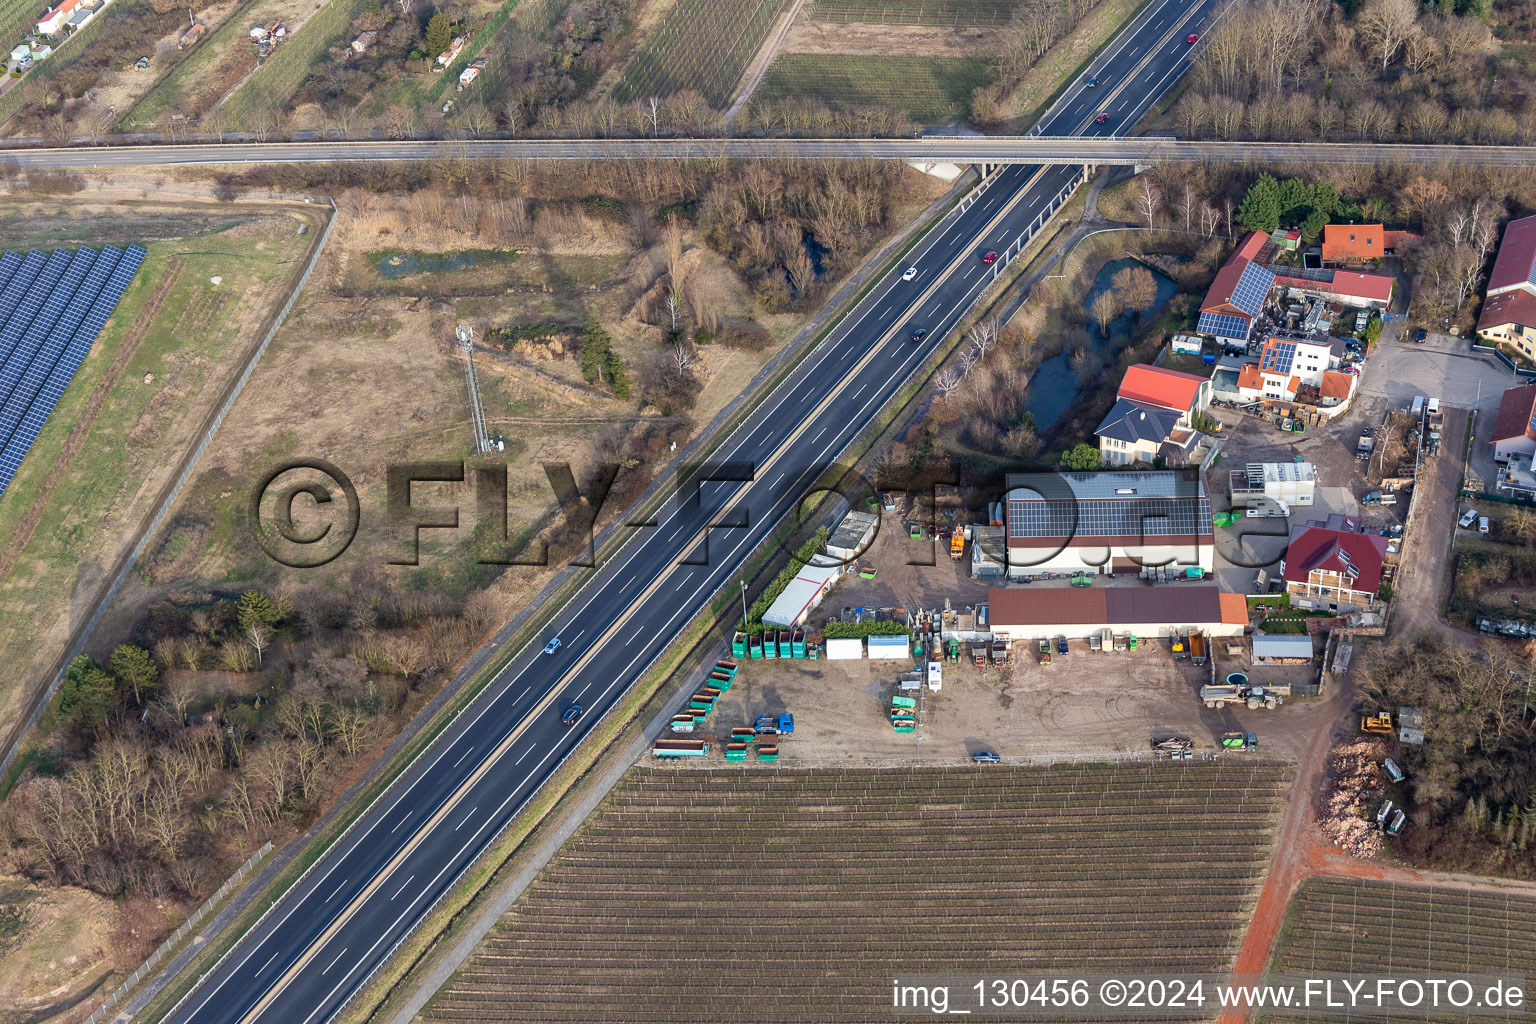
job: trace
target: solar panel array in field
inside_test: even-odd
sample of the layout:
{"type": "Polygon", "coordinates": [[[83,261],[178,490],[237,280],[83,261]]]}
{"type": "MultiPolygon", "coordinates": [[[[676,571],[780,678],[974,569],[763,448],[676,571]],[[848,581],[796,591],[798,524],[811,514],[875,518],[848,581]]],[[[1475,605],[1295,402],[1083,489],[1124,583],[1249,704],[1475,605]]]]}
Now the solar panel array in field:
{"type": "Polygon", "coordinates": [[[8,251],[0,255],[0,494],[3,494],[147,254],[137,245],[121,250],[108,245],[99,251],[84,248],[72,253],[62,250],[47,254],[34,251],[23,256],[8,251]]]}

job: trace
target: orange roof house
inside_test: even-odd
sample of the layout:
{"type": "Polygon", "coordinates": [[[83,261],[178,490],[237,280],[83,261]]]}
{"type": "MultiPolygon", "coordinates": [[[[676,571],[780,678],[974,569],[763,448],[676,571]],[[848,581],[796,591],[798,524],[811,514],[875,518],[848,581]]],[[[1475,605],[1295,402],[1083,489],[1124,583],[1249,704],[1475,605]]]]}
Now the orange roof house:
{"type": "Polygon", "coordinates": [[[1200,376],[1142,363],[1127,368],[1117,396],[1139,404],[1148,405],[1183,413],[1196,409],[1202,387],[1208,380],[1200,376]]]}
{"type": "Polygon", "coordinates": [[[1321,256],[1324,263],[1355,263],[1375,260],[1394,251],[1400,246],[1419,237],[1409,232],[1397,230],[1387,231],[1382,224],[1331,224],[1324,227],[1321,256]]]}

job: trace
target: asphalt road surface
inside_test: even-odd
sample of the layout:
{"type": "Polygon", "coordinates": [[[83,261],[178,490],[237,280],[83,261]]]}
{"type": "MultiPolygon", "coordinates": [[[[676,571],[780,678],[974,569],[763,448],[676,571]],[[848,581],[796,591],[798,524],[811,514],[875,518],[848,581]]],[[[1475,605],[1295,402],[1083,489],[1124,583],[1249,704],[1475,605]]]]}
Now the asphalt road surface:
{"type": "MultiPolygon", "coordinates": [[[[735,586],[738,569],[802,497],[806,485],[850,443],[914,374],[940,338],[958,322],[997,270],[979,258],[987,249],[1006,253],[1055,201],[1079,168],[1015,165],[1001,169],[973,204],[953,213],[912,252],[915,280],[902,281],[901,268],[875,286],[846,319],[724,444],[714,460],[754,466],[752,481],[700,481],[695,501],[685,486],[651,527],[642,527],[556,617],[549,631],[564,642],[555,654],[525,651],[168,1018],[178,1024],[320,1024],[335,1015],[593,727],[717,591],[735,586]],[[575,726],[562,725],[562,713],[574,703],[585,709],[575,726]],[[745,522],[743,528],[705,527],[713,522],[745,522]]],[[[1189,63],[1185,35],[1202,27],[1217,0],[1155,0],[1095,66],[1097,87],[1076,86],[1050,115],[1046,131],[1106,137],[1130,126],[1189,63]]]]}

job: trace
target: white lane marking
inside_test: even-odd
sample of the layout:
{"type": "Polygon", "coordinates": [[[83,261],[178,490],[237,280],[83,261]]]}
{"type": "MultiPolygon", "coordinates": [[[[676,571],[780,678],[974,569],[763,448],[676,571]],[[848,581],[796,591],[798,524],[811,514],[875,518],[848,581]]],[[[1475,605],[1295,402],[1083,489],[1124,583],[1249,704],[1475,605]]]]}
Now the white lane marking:
{"type": "Polygon", "coordinates": [[[323,902],[327,903],[344,888],[349,880],[343,880],[343,881],[323,902]]]}
{"type": "Polygon", "coordinates": [[[827,427],[823,427],[821,431],[817,434],[815,439],[813,439],[813,443],[820,440],[821,436],[826,433],[827,427]]]}
{"type": "Polygon", "coordinates": [[[392,834],[408,819],[409,815],[407,814],[402,814],[395,827],[390,830],[390,834],[392,834]]]}
{"type": "Polygon", "coordinates": [[[414,878],[414,874],[412,874],[396,891],[392,896],[391,900],[397,899],[399,895],[414,878]]]}
{"type": "Polygon", "coordinates": [[[270,958],[255,972],[258,974],[264,971],[277,957],[282,950],[279,950],[274,952],[270,958]]]}
{"type": "Polygon", "coordinates": [[[513,762],[514,766],[521,763],[521,762],[534,747],[531,746],[526,750],[513,762]]]}
{"type": "Polygon", "coordinates": [[[622,589],[628,589],[635,579],[635,575],[633,572],[625,581],[621,588],[622,589]]]}
{"type": "Polygon", "coordinates": [[[472,809],[454,830],[456,833],[466,823],[472,818],[478,809],[478,805],[472,809]]]}
{"type": "Polygon", "coordinates": [[[322,972],[322,976],[328,973],[328,972],[346,953],[347,949],[344,947],[341,951],[322,972]]]}
{"type": "Polygon", "coordinates": [[[585,628],[577,633],[572,639],[573,643],[581,637],[585,632],[585,628]]]}
{"type": "Polygon", "coordinates": [[[453,767],[457,767],[474,749],[473,745],[468,746],[457,761],[455,761],[453,767]]]}

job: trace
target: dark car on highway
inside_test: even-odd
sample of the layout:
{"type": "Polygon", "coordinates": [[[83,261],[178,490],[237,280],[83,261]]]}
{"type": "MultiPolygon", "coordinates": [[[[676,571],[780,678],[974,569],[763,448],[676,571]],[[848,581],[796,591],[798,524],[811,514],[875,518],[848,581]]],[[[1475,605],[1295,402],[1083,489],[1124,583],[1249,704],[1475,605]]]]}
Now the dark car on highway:
{"type": "Polygon", "coordinates": [[[922,327],[915,327],[911,333],[911,340],[914,342],[920,342],[927,335],[927,329],[922,327]]]}
{"type": "Polygon", "coordinates": [[[581,718],[584,709],[578,704],[572,704],[563,712],[561,720],[564,725],[568,726],[572,726],[581,718]]]}
{"type": "Polygon", "coordinates": [[[1087,87],[1097,87],[1098,83],[1098,77],[1095,75],[1091,75],[1087,78],[1085,83],[1087,87]]]}

